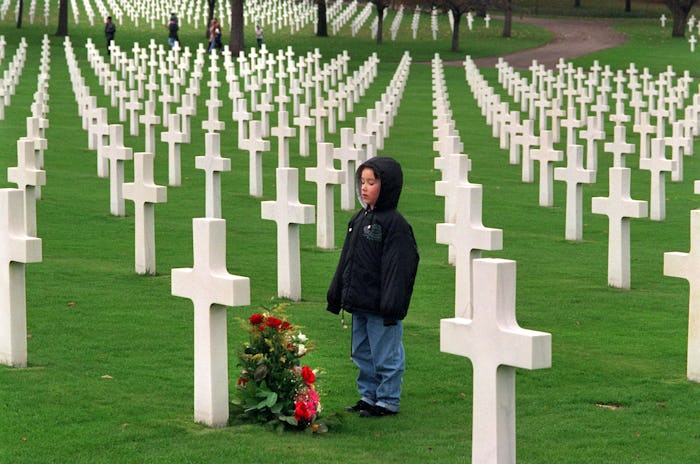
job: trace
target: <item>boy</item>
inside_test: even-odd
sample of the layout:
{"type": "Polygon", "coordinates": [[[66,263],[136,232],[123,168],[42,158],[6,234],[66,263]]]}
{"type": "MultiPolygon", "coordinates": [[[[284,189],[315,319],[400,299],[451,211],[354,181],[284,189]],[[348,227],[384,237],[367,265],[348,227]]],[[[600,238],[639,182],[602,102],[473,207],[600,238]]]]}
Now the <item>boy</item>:
{"type": "Polygon", "coordinates": [[[393,158],[375,157],[360,165],[356,173],[358,196],[363,207],[351,218],[338,265],[327,294],[328,310],[336,314],[342,309],[352,313],[352,360],[358,367],[357,387],[361,398],[355,405],[345,409],[364,417],[379,417],[397,414],[399,410],[402,378],[405,367],[405,356],[402,341],[402,321],[407,314],[419,260],[417,247],[411,226],[397,210],[403,179],[401,167],[393,158]]]}

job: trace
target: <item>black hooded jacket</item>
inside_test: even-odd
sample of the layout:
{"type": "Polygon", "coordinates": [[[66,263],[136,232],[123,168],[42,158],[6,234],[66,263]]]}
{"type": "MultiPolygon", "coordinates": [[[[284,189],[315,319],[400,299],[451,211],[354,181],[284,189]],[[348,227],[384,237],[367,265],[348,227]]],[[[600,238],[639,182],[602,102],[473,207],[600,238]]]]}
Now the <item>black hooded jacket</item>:
{"type": "Polygon", "coordinates": [[[352,312],[365,312],[382,316],[387,324],[392,324],[406,316],[412,294],[419,258],[416,242],[411,227],[397,209],[403,182],[403,176],[400,165],[394,159],[385,157],[374,157],[359,166],[356,173],[356,183],[360,200],[363,206],[349,221],[347,233],[336,271],[327,294],[328,310],[336,314],[342,309],[352,312]],[[381,183],[379,196],[373,210],[367,207],[360,195],[362,170],[367,167],[373,168],[381,183]]]}

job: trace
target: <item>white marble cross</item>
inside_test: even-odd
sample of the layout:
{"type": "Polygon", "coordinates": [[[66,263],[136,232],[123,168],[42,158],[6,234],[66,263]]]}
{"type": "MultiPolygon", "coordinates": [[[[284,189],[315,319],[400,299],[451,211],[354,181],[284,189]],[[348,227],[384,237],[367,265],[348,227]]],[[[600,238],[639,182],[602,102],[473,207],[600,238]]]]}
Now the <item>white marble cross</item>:
{"type": "Polygon", "coordinates": [[[250,133],[248,139],[243,141],[241,148],[249,152],[249,192],[251,196],[258,197],[262,197],[263,193],[262,170],[262,153],[270,150],[270,142],[261,138],[262,129],[260,121],[250,121],[249,126],[250,133]]]}
{"type": "Polygon", "coordinates": [[[299,114],[293,118],[293,122],[299,129],[299,153],[301,157],[309,157],[309,127],[314,126],[314,119],[311,118],[308,113],[308,106],[305,102],[299,105],[299,114]]]}
{"type": "Polygon", "coordinates": [[[221,172],[231,170],[231,160],[220,156],[220,134],[216,132],[205,133],[205,155],[195,157],[195,168],[205,170],[205,216],[209,218],[222,218],[221,205],[221,172]]]}
{"type": "Polygon", "coordinates": [[[17,150],[18,166],[8,168],[7,173],[8,182],[17,184],[19,189],[24,192],[24,202],[25,230],[27,235],[33,237],[37,237],[36,210],[36,188],[46,183],[46,174],[44,170],[39,169],[36,163],[35,145],[35,141],[30,139],[22,138],[17,141],[17,150]]]}
{"type": "Polygon", "coordinates": [[[26,310],[25,263],[42,262],[42,247],[40,239],[28,236],[25,229],[24,194],[20,189],[0,189],[0,258],[5,263],[0,270],[0,282],[2,287],[0,291],[0,364],[17,367],[27,367],[27,335],[26,310]]]}
{"type": "Polygon", "coordinates": [[[316,102],[316,106],[310,111],[310,115],[315,118],[315,139],[317,143],[325,141],[325,129],[324,118],[327,118],[328,112],[325,107],[321,98],[317,98],[316,102]]]}
{"type": "Polygon", "coordinates": [[[640,159],[647,158],[651,155],[649,149],[650,147],[649,143],[650,135],[655,132],[655,126],[649,123],[649,112],[640,112],[639,121],[633,125],[633,131],[639,134],[640,139],[639,146],[639,153],[640,159]]]}
{"type": "Polygon", "coordinates": [[[565,240],[579,241],[582,240],[582,218],[583,214],[582,201],[582,184],[590,184],[595,183],[596,171],[583,168],[583,147],[580,145],[568,145],[567,150],[567,167],[558,167],[554,169],[554,179],[566,182],[566,205],[565,240]]]}
{"type": "Polygon", "coordinates": [[[94,123],[89,125],[89,147],[92,142],[92,148],[96,148],[97,175],[101,178],[106,178],[108,175],[108,161],[104,154],[103,147],[107,142],[109,135],[109,126],[107,118],[107,109],[102,107],[93,109],[94,123]]]}
{"type": "Polygon", "coordinates": [[[208,115],[208,119],[202,122],[202,129],[208,132],[212,132],[223,131],[225,128],[225,123],[219,120],[219,114],[218,116],[219,107],[222,106],[222,102],[219,100],[207,100],[208,115]]]}
{"type": "Polygon", "coordinates": [[[630,218],[642,218],[647,217],[648,205],[646,201],[633,200],[630,196],[631,169],[623,167],[611,167],[609,171],[609,197],[592,197],[592,213],[607,215],[609,219],[608,234],[608,285],[616,288],[629,289],[631,280],[630,263],[630,218]]]}
{"type": "Polygon", "coordinates": [[[436,243],[450,245],[454,251],[455,261],[455,317],[462,318],[471,318],[473,309],[472,262],[481,256],[481,250],[502,250],[502,230],[484,227],[482,223],[482,204],[483,190],[480,184],[462,184],[454,187],[454,199],[456,206],[454,222],[437,224],[436,229],[436,243]]]}
{"type": "Polygon", "coordinates": [[[232,114],[232,119],[238,123],[237,133],[238,141],[238,149],[244,149],[244,144],[248,139],[248,128],[247,124],[252,120],[252,113],[247,111],[247,100],[244,98],[239,98],[236,102],[236,107],[232,114]]]}
{"type": "Polygon", "coordinates": [[[597,128],[596,116],[588,116],[586,127],[580,131],[580,135],[583,140],[586,140],[586,169],[594,171],[597,171],[598,159],[598,140],[605,140],[605,132],[597,128]]]}
{"type": "Polygon", "coordinates": [[[608,142],[604,143],[604,151],[613,154],[613,167],[625,167],[625,155],[635,153],[635,145],[626,142],[626,126],[622,125],[616,125],[614,128],[613,142],[608,142]]]}
{"type": "Polygon", "coordinates": [[[226,306],[246,306],[250,304],[250,278],[229,274],[226,268],[226,220],[215,218],[194,218],[193,226],[194,267],[190,268],[171,269],[171,293],[175,296],[191,299],[194,307],[194,420],[212,427],[222,427],[227,425],[229,419],[228,366],[228,358],[226,306]]]}
{"type": "Polygon", "coordinates": [[[639,169],[650,171],[650,183],[649,217],[651,220],[662,221],[665,219],[665,204],[666,200],[665,193],[665,172],[671,172],[675,169],[676,161],[671,159],[667,159],[665,155],[665,138],[655,138],[651,140],[651,156],[639,159],[639,169]]]}
{"type": "Polygon", "coordinates": [[[675,167],[671,174],[671,181],[678,182],[683,180],[683,157],[685,152],[685,148],[687,144],[683,124],[680,120],[676,122],[672,123],[672,135],[669,137],[665,137],[666,146],[671,147],[671,158],[676,162],[675,167]]]}
{"type": "Polygon", "coordinates": [[[133,201],[135,205],[134,221],[135,225],[135,273],[154,275],[156,270],[155,226],[154,203],[163,203],[167,201],[167,187],[154,184],[154,171],[153,166],[155,155],[147,152],[136,152],[134,156],[134,183],[123,183],[123,198],[133,201]]]}
{"type": "Polygon", "coordinates": [[[130,98],[128,102],[125,103],[125,109],[129,112],[130,131],[130,135],[136,137],[139,135],[139,125],[138,112],[143,108],[143,104],[140,101],[138,97],[138,90],[131,90],[129,94],[130,98]]]}
{"type": "Polygon", "coordinates": [[[271,134],[273,137],[277,137],[278,141],[278,167],[289,167],[290,163],[289,144],[289,139],[296,135],[296,129],[289,126],[289,115],[287,111],[281,110],[283,111],[278,111],[278,122],[276,127],[272,127],[271,134]]]}
{"type": "Polygon", "coordinates": [[[180,114],[174,113],[169,115],[168,130],[161,132],[161,141],[167,143],[168,147],[168,160],[169,186],[181,186],[181,150],[180,145],[189,142],[189,138],[181,129],[181,118],[180,114]]]}
{"type": "Polygon", "coordinates": [[[155,132],[155,126],[160,124],[160,116],[156,115],[155,110],[155,102],[151,100],[146,100],[144,108],[144,114],[139,116],[139,122],[145,126],[145,152],[156,153],[155,146],[156,139],[155,132]]]}
{"type": "Polygon", "coordinates": [[[316,201],[317,213],[316,220],[317,228],[316,241],[317,247],[324,249],[333,249],[335,245],[334,234],[334,185],[342,184],[347,174],[346,171],[335,169],[333,165],[333,157],[334,149],[332,143],[320,143],[317,147],[317,167],[306,168],[305,173],[305,180],[316,183],[317,187],[317,203],[316,201]]]}
{"type": "Polygon", "coordinates": [[[125,207],[123,194],[124,174],[124,161],[133,159],[133,149],[123,146],[123,126],[120,124],[113,124],[109,126],[110,141],[108,145],[103,147],[104,155],[109,161],[110,195],[110,211],[112,215],[119,216],[125,216],[125,207]]]}
{"type": "Polygon", "coordinates": [[[568,146],[576,143],[576,130],[583,127],[584,120],[577,119],[577,111],[575,106],[571,106],[567,108],[567,117],[561,120],[561,126],[567,128],[566,135],[566,145],[568,146]]]}
{"type": "MultiPolygon", "coordinates": [[[[694,382],[700,382],[700,286],[700,245],[700,209],[690,210],[690,249],[689,253],[675,252],[664,252],[664,264],[663,271],[664,275],[686,279],[689,284],[689,311],[687,353],[687,378],[694,382]]],[[[694,193],[699,193],[697,186],[694,193]]]]}
{"type": "Polygon", "coordinates": [[[471,462],[481,464],[512,464],[516,463],[515,390],[516,368],[539,369],[551,367],[551,334],[543,332],[522,329],[517,323],[515,314],[516,262],[502,259],[479,259],[474,261],[474,307],[473,316],[469,318],[442,319],[440,325],[440,351],[470,358],[473,368],[472,447],[471,462]]]}
{"type": "Polygon", "coordinates": [[[554,168],[553,163],[563,161],[563,151],[553,149],[553,133],[549,130],[541,131],[540,138],[540,143],[538,148],[532,150],[530,155],[531,159],[538,161],[540,166],[539,173],[539,206],[553,206],[553,176],[554,168]]]}
{"type": "Polygon", "coordinates": [[[298,170],[294,168],[276,168],[276,191],[277,199],[273,201],[262,201],[261,206],[261,218],[277,222],[277,279],[278,297],[298,301],[301,297],[300,229],[300,224],[314,224],[315,209],[313,205],[306,205],[299,202],[298,197],[298,170]]]}
{"type": "Polygon", "coordinates": [[[355,171],[361,162],[362,150],[355,147],[354,139],[354,130],[351,128],[342,128],[340,136],[341,142],[339,147],[333,149],[334,158],[341,162],[341,170],[345,172],[345,176],[344,181],[341,185],[341,209],[345,211],[351,211],[355,209],[355,202],[357,193],[355,188],[356,184],[355,171]]]}

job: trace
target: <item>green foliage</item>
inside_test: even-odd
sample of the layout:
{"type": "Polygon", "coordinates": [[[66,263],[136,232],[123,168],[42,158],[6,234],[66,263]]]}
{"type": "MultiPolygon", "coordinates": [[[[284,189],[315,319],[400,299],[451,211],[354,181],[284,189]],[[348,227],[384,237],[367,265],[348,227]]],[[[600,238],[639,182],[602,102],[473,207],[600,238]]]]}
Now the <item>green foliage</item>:
{"type": "Polygon", "coordinates": [[[310,346],[307,337],[299,329],[288,322],[283,314],[283,306],[272,310],[253,314],[246,324],[246,329],[249,334],[249,341],[243,344],[239,357],[241,372],[237,382],[236,397],[233,402],[242,415],[255,421],[267,423],[279,421],[291,426],[302,429],[313,427],[321,409],[314,384],[315,375],[308,366],[302,366],[301,360],[307,353],[310,346]]]}

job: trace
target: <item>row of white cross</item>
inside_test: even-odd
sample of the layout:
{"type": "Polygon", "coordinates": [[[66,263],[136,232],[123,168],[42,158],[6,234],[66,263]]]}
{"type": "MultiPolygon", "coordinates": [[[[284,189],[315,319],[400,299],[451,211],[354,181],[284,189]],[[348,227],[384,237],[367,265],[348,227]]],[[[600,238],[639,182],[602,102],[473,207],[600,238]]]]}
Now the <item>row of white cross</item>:
{"type": "Polygon", "coordinates": [[[515,261],[500,259],[479,259],[482,250],[498,250],[502,248],[502,230],[483,227],[482,222],[482,185],[469,183],[468,173],[472,167],[468,155],[463,154],[463,145],[455,129],[440,56],[436,54],[432,62],[434,149],[438,154],[433,164],[442,172],[442,179],[435,184],[436,194],[445,198],[445,223],[436,224],[436,242],[450,246],[449,259],[455,266],[455,317],[441,320],[440,335],[440,351],[468,357],[473,365],[473,396],[472,463],[515,463],[515,368],[537,369],[551,367],[551,334],[519,328],[515,316],[515,261]]]}
{"type": "MultiPolygon", "coordinates": [[[[22,38],[15,53],[14,54],[11,61],[3,72],[0,82],[0,120],[4,120],[4,107],[11,105],[11,99],[20,80],[26,62],[27,44],[26,40],[22,38]]],[[[5,56],[5,41],[4,36],[0,36],[0,65],[3,61],[5,56]]]]}
{"type": "MultiPolygon", "coordinates": [[[[173,294],[193,299],[195,306],[196,359],[195,420],[212,425],[222,425],[227,417],[227,387],[223,381],[228,376],[216,360],[224,356],[226,344],[218,330],[224,307],[249,304],[249,284],[246,278],[227,275],[224,261],[212,261],[211,255],[225,256],[225,223],[220,217],[220,193],[219,176],[222,171],[230,170],[230,160],[219,155],[219,133],[224,126],[213,127],[213,118],[202,123],[206,133],[206,154],[195,159],[197,168],[206,170],[207,217],[194,220],[195,265],[193,269],[173,270],[173,294]]],[[[324,245],[333,248],[332,186],[345,179],[352,179],[347,189],[354,193],[354,169],[357,164],[375,153],[389,132],[408,74],[410,58],[406,53],[386,91],[367,115],[378,125],[377,132],[357,133],[351,128],[341,128],[341,146],[336,149],[332,144],[318,143],[317,167],[307,169],[307,180],[317,183],[319,203],[319,241],[324,245]],[[333,167],[333,156],[341,161],[341,171],[333,167]]],[[[277,171],[277,200],[262,202],[261,209],[262,218],[276,221],[278,226],[278,296],[299,299],[301,295],[298,233],[299,225],[314,222],[314,206],[300,204],[297,196],[298,180],[297,169],[289,167],[289,155],[279,158],[277,171]]],[[[140,216],[157,201],[165,201],[165,191],[160,197],[157,190],[165,188],[153,184],[153,155],[149,152],[132,155],[131,150],[123,145],[123,130],[121,124],[106,124],[106,109],[97,112],[97,107],[82,111],[98,113],[97,122],[87,124],[107,127],[107,136],[103,129],[93,129],[94,133],[105,138],[100,148],[110,164],[104,173],[110,176],[110,202],[113,214],[123,214],[123,198],[132,199],[137,203],[136,215],[140,216]],[[135,161],[134,184],[123,184],[123,162],[133,157],[135,161]],[[122,183],[124,193],[122,198],[114,190],[122,183]],[[120,204],[115,205],[115,196],[120,204]]],[[[69,42],[66,41],[66,51],[77,100],[95,102],[82,78],[69,42]]],[[[239,131],[239,144],[248,149],[253,140],[262,140],[261,123],[249,117],[245,130],[239,131]]],[[[210,89],[208,105],[218,107],[218,70],[213,57],[209,70],[211,74],[207,83],[210,89]]],[[[152,216],[145,226],[139,226],[140,219],[136,218],[137,240],[137,261],[139,254],[139,229],[153,231],[152,216]]],[[[169,135],[178,124],[171,114],[171,127],[161,135],[169,142],[169,135]]],[[[145,247],[151,254],[153,263],[145,268],[155,270],[154,243],[145,247]]],[[[266,147],[251,149],[257,154],[269,149],[269,142],[266,147]]],[[[376,75],[376,57],[368,62],[376,75]]],[[[316,126],[317,134],[325,130],[322,122],[316,126]]],[[[279,125],[269,132],[274,136],[281,129],[279,125]]],[[[286,120],[278,111],[278,122],[286,120]]],[[[288,132],[285,136],[280,138],[290,138],[294,135],[288,132]]],[[[357,123],[369,119],[357,117],[357,123]]],[[[153,101],[145,100],[147,108],[153,101]]],[[[360,80],[371,82],[374,77],[360,80]]],[[[354,197],[349,207],[354,207],[354,197]]]]}
{"type": "Polygon", "coordinates": [[[25,264],[42,261],[42,250],[41,239],[37,238],[36,215],[36,201],[40,196],[40,186],[46,184],[46,175],[43,169],[43,152],[47,147],[44,131],[48,126],[48,83],[50,67],[50,41],[46,35],[42,39],[40,66],[37,82],[37,90],[33,95],[34,101],[31,105],[32,117],[27,118],[27,135],[17,141],[18,166],[8,168],[7,175],[8,182],[17,184],[17,189],[8,188],[0,189],[0,209],[3,215],[0,228],[1,260],[5,263],[0,273],[0,364],[24,368],[27,364],[25,264]]]}

